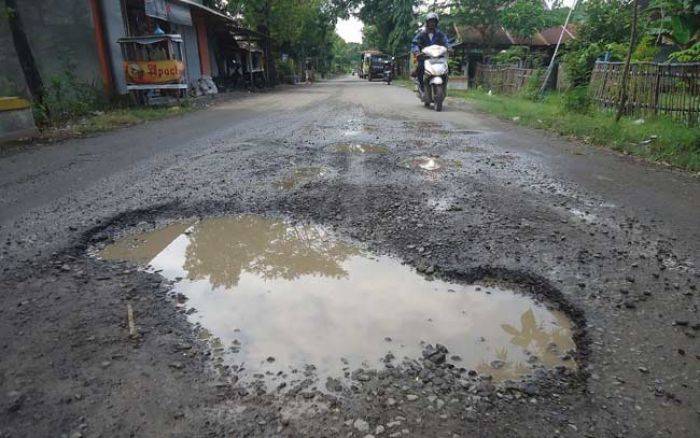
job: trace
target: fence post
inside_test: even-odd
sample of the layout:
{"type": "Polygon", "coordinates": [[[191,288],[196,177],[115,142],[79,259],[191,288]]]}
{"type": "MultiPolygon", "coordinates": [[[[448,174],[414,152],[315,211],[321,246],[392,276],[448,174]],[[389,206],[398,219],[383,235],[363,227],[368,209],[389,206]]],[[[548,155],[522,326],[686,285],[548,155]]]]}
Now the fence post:
{"type": "Polygon", "coordinates": [[[660,102],[659,101],[662,72],[662,66],[658,63],[655,81],[654,83],[653,100],[652,104],[654,109],[654,114],[658,116],[660,102]]]}
{"type": "MultiPolygon", "coordinates": [[[[601,100],[605,100],[604,99],[607,94],[608,81],[610,70],[612,66],[609,64],[605,64],[604,67],[604,74],[603,83],[602,87],[600,91],[601,93],[599,97],[601,100]]],[[[604,103],[606,107],[608,106],[607,102],[604,103]]]]}

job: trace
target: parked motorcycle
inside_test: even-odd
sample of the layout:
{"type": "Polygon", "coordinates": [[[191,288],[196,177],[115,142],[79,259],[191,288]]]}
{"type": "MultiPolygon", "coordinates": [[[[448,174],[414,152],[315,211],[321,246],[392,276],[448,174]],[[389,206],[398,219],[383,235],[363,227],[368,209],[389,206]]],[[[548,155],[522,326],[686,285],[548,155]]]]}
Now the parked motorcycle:
{"type": "Polygon", "coordinates": [[[384,62],[383,77],[383,81],[387,83],[387,85],[391,85],[391,81],[393,80],[393,57],[392,60],[385,60],[384,62]]]}
{"type": "Polygon", "coordinates": [[[436,111],[442,111],[443,103],[446,96],[447,82],[448,76],[447,47],[439,45],[432,45],[422,49],[422,60],[424,67],[423,89],[418,86],[419,96],[427,108],[434,102],[436,111]]]}

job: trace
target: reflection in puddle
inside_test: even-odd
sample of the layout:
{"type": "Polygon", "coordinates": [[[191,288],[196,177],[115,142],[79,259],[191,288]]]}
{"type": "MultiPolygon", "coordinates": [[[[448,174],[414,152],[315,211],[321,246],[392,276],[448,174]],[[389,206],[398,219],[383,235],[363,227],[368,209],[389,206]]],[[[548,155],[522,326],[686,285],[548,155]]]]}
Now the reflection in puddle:
{"type": "Polygon", "coordinates": [[[373,153],[382,154],[390,152],[386,146],[368,143],[338,143],[333,146],[335,152],[346,153],[354,153],[358,154],[373,153]]]}
{"type": "Polygon", "coordinates": [[[247,370],[241,377],[260,372],[270,384],[309,364],[315,365],[318,378],[340,377],[362,365],[383,369],[382,359],[390,350],[396,358],[420,358],[424,343],[442,343],[460,360],[456,365],[490,374],[497,378],[515,378],[531,372],[533,366],[576,365],[571,361],[563,361],[560,357],[575,347],[571,335],[571,324],[563,314],[549,310],[525,296],[498,287],[455,284],[436,279],[431,281],[391,257],[372,255],[352,245],[332,237],[324,228],[249,215],[204,220],[193,225],[175,224],[164,229],[125,239],[105,248],[100,254],[103,258],[148,263],[168,279],[180,279],[173,291],[188,297],[187,306],[197,309],[189,317],[192,322],[201,323],[200,336],[210,342],[217,365],[247,370]]]}
{"type": "Polygon", "coordinates": [[[429,171],[433,171],[438,170],[446,166],[446,162],[440,158],[427,156],[420,156],[412,158],[402,161],[402,166],[413,169],[419,169],[429,171]]]}
{"type": "Polygon", "coordinates": [[[276,184],[279,189],[286,190],[290,190],[297,186],[305,183],[317,178],[324,176],[325,170],[321,167],[300,167],[294,169],[291,173],[276,184]]]}
{"type": "Polygon", "coordinates": [[[107,247],[101,251],[100,257],[110,260],[128,260],[141,265],[146,265],[171,244],[177,237],[186,232],[186,231],[194,222],[185,222],[181,223],[176,223],[164,228],[154,231],[122,239],[107,247]]]}
{"type": "Polygon", "coordinates": [[[367,133],[373,133],[377,131],[379,127],[376,125],[363,125],[360,127],[354,127],[343,130],[343,136],[350,137],[358,136],[367,133]]]}
{"type": "Polygon", "coordinates": [[[429,198],[427,201],[427,205],[432,209],[439,212],[444,212],[449,210],[453,205],[456,199],[452,197],[439,197],[437,198],[429,198]]]}
{"type": "MultiPolygon", "coordinates": [[[[562,346],[568,346],[573,349],[570,330],[548,330],[538,323],[536,314],[531,307],[521,314],[518,326],[507,324],[501,324],[501,329],[511,337],[510,341],[511,345],[519,347],[530,356],[526,362],[530,363],[539,362],[547,367],[551,368],[561,365],[563,356],[566,350],[561,350],[562,346]]],[[[519,360],[511,360],[511,352],[508,348],[502,347],[495,349],[496,360],[489,362],[483,361],[476,367],[480,372],[490,374],[497,379],[514,379],[528,372],[528,365],[519,360]]],[[[562,313],[552,313],[555,319],[555,325],[561,327],[570,327],[570,323],[562,313]]]]}
{"type": "Polygon", "coordinates": [[[576,217],[584,221],[591,222],[595,222],[597,218],[594,214],[592,214],[587,211],[583,211],[575,208],[570,208],[569,212],[576,217]]]}

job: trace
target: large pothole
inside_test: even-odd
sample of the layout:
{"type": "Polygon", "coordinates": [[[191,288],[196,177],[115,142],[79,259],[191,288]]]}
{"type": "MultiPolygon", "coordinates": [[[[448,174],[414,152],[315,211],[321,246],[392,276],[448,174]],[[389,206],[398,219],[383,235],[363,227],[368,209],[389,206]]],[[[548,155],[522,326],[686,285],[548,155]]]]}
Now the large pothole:
{"type": "Polygon", "coordinates": [[[572,338],[573,323],[561,312],[550,309],[528,296],[495,284],[466,285],[423,276],[392,257],[371,254],[358,246],[336,238],[323,227],[252,215],[240,215],[173,224],[162,229],[122,239],[104,248],[99,254],[103,259],[132,261],[175,282],[174,293],[187,308],[190,321],[201,325],[200,335],[211,344],[217,365],[247,376],[261,377],[273,384],[312,366],[320,379],[348,377],[355,368],[383,368],[393,360],[421,358],[430,342],[447,346],[449,353],[437,359],[451,361],[457,366],[493,376],[497,380],[522,378],[538,368],[577,367],[572,357],[576,347],[572,338]]]}
{"type": "Polygon", "coordinates": [[[310,166],[306,167],[297,167],[290,172],[275,184],[278,189],[283,190],[291,190],[300,185],[305,184],[315,179],[323,177],[327,172],[323,167],[315,166],[310,166]]]}
{"type": "Polygon", "coordinates": [[[435,171],[440,170],[448,166],[449,164],[447,161],[435,156],[418,156],[410,158],[401,161],[401,166],[411,169],[427,171],[435,171]]]}
{"type": "Polygon", "coordinates": [[[348,154],[386,154],[390,152],[389,148],[383,145],[371,143],[352,142],[337,143],[331,146],[334,152],[348,154]]]}

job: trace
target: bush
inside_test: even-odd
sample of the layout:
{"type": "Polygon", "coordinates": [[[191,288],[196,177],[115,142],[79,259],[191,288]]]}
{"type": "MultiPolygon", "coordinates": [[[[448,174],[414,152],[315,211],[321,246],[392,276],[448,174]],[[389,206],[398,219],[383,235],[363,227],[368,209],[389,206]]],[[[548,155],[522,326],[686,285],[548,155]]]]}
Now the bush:
{"type": "Polygon", "coordinates": [[[44,89],[44,100],[43,105],[35,105],[34,110],[35,118],[39,124],[57,124],[86,115],[93,111],[105,108],[106,103],[99,89],[93,85],[82,81],[74,74],[75,68],[67,64],[63,72],[50,78],[44,89]]]}
{"type": "Polygon", "coordinates": [[[451,75],[458,75],[456,76],[462,75],[462,68],[461,64],[459,60],[454,58],[449,58],[448,61],[448,65],[449,71],[451,75]]]}
{"type": "Polygon", "coordinates": [[[632,58],[633,61],[642,61],[640,62],[649,61],[653,61],[656,56],[660,50],[659,46],[655,45],[655,38],[649,35],[643,36],[638,45],[633,53],[632,58]]]}
{"type": "Polygon", "coordinates": [[[541,96],[540,91],[544,77],[545,69],[536,69],[533,73],[528,79],[525,85],[520,92],[521,97],[531,100],[539,100],[541,96]]]}
{"type": "Polygon", "coordinates": [[[290,77],[296,74],[294,61],[290,58],[288,58],[287,61],[280,61],[277,65],[277,70],[280,81],[283,82],[287,81],[290,77]]]}
{"type": "Polygon", "coordinates": [[[589,45],[576,48],[570,51],[563,56],[563,63],[572,87],[575,87],[588,84],[590,80],[591,75],[595,62],[598,58],[605,51],[601,44],[594,43],[589,45]]]}
{"type": "Polygon", "coordinates": [[[582,114],[589,113],[591,108],[591,100],[588,93],[588,87],[584,85],[576,87],[566,92],[561,95],[561,103],[564,110],[582,114]]]}
{"type": "Polygon", "coordinates": [[[679,62],[696,62],[700,61],[700,41],[689,48],[685,50],[681,50],[670,54],[669,58],[674,61],[679,62]]]}
{"type": "Polygon", "coordinates": [[[609,61],[625,61],[628,49],[628,44],[618,43],[609,43],[604,46],[604,52],[607,52],[609,55],[609,61]]]}
{"type": "Polygon", "coordinates": [[[512,46],[507,49],[502,51],[495,55],[494,55],[492,59],[494,64],[505,64],[509,65],[517,63],[524,60],[528,57],[529,53],[529,49],[524,46],[512,46]]]}

